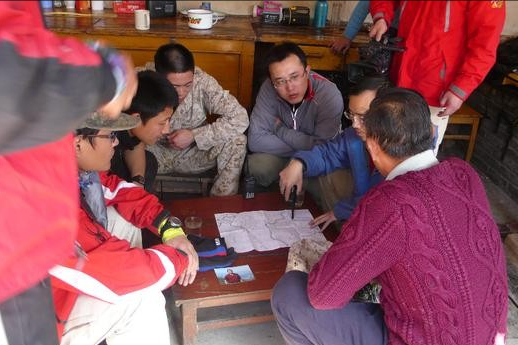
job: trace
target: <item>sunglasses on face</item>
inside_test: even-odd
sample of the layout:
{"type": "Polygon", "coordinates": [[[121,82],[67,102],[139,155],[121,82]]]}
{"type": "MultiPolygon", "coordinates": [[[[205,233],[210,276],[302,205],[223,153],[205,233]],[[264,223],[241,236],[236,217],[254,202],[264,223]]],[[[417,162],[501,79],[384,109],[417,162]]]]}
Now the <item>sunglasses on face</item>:
{"type": "Polygon", "coordinates": [[[87,135],[87,137],[95,137],[107,139],[110,139],[112,143],[117,139],[116,132],[111,132],[110,134],[102,135],[103,134],[91,135],[87,135]]]}

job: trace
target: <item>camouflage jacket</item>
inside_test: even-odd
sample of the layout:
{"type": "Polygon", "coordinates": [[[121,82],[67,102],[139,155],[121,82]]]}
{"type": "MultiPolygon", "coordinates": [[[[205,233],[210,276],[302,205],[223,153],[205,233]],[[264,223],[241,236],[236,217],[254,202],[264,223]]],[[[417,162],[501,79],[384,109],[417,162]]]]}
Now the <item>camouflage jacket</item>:
{"type": "MultiPolygon", "coordinates": [[[[237,99],[226,90],[223,89],[215,79],[197,66],[195,69],[192,89],[184,100],[175,111],[172,117],[170,126],[171,132],[180,129],[192,129],[193,135],[198,148],[202,150],[207,150],[216,145],[227,142],[232,138],[239,134],[243,134],[248,127],[249,123],[249,118],[246,109],[240,105],[237,99]],[[217,115],[216,121],[209,124],[207,122],[207,114],[217,115]]],[[[145,69],[154,69],[154,63],[147,63],[145,69]]]]}

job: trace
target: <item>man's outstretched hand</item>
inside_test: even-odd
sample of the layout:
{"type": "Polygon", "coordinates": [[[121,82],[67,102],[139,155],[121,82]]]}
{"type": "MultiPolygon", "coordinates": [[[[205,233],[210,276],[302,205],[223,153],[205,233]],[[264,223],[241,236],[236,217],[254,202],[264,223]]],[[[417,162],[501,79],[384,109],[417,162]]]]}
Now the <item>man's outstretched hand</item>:
{"type": "Polygon", "coordinates": [[[320,230],[323,231],[333,222],[337,220],[335,216],[333,211],[329,211],[329,212],[323,214],[311,221],[309,224],[312,227],[317,227],[323,224],[320,230]]]}

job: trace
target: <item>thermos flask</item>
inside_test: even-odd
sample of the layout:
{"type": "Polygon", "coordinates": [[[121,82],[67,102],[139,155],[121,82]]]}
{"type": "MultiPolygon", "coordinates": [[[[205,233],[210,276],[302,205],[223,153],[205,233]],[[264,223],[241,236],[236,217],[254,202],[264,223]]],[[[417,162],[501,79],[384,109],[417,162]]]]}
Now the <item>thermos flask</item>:
{"type": "Polygon", "coordinates": [[[318,0],[315,5],[315,12],[314,19],[313,23],[316,28],[321,28],[325,27],[327,16],[328,8],[328,4],[326,0],[318,0]]]}

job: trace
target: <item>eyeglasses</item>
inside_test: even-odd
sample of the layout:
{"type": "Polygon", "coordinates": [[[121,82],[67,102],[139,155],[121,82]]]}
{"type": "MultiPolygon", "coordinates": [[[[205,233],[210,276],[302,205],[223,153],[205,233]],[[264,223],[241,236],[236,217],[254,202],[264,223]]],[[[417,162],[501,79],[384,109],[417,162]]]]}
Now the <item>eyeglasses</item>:
{"type": "Polygon", "coordinates": [[[99,135],[87,135],[87,137],[97,137],[106,139],[110,139],[112,143],[116,141],[117,137],[116,132],[112,132],[109,134],[103,135],[97,134],[99,135]]]}
{"type": "Polygon", "coordinates": [[[297,83],[303,79],[300,78],[302,78],[306,75],[307,71],[305,69],[304,72],[301,74],[296,74],[291,76],[286,79],[277,79],[273,81],[272,82],[272,83],[275,88],[279,88],[284,87],[289,83],[297,83]]]}
{"type": "Polygon", "coordinates": [[[353,122],[356,120],[357,121],[361,124],[363,124],[365,119],[364,118],[366,114],[352,112],[351,110],[347,110],[343,112],[345,117],[353,122]]]}

